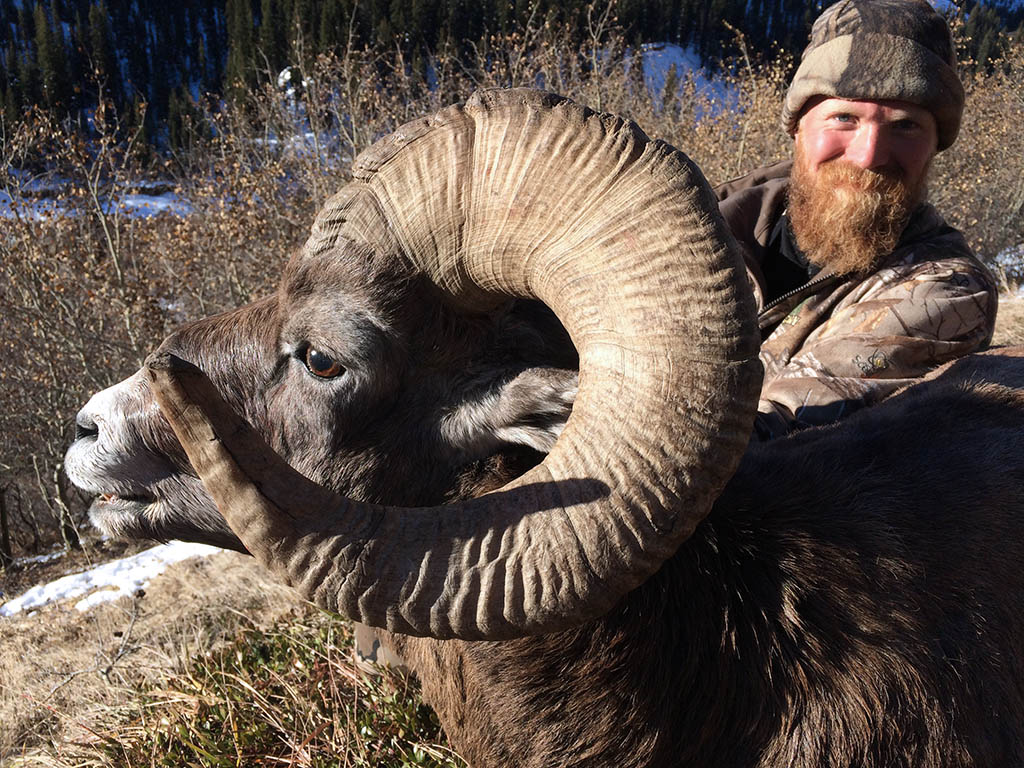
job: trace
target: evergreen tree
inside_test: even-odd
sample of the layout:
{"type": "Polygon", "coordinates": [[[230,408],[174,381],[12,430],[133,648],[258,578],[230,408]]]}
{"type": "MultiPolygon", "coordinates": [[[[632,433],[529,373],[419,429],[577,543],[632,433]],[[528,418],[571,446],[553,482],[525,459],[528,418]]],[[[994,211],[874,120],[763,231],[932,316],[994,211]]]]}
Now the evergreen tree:
{"type": "Polygon", "coordinates": [[[184,146],[186,129],[185,122],[185,109],[178,89],[174,89],[170,94],[166,121],[168,130],[168,143],[171,149],[179,149],[184,146]]]}
{"type": "Polygon", "coordinates": [[[129,93],[148,95],[150,79],[149,66],[146,49],[147,33],[146,26],[139,16],[128,13],[125,19],[124,31],[119,33],[114,41],[121,41],[127,64],[127,82],[125,86],[126,100],[129,93]]]}
{"type": "Polygon", "coordinates": [[[124,124],[126,128],[126,136],[137,136],[133,149],[133,154],[136,159],[143,161],[147,160],[152,154],[151,141],[153,136],[151,119],[147,104],[140,95],[136,93],[124,117],[124,124]]]}
{"type": "MultiPolygon", "coordinates": [[[[58,19],[53,22],[49,19],[43,6],[40,4],[35,7],[36,47],[44,100],[48,106],[52,108],[69,106],[69,87],[62,29],[58,19]]],[[[55,7],[51,6],[56,13],[55,7]]]]}
{"type": "Polygon", "coordinates": [[[0,0],[0,29],[8,30],[11,24],[17,23],[17,9],[13,0],[0,0]]]}
{"type": "Polygon", "coordinates": [[[17,121],[20,115],[20,106],[18,102],[14,87],[11,84],[4,88],[3,99],[3,114],[5,122],[9,125],[17,121]]]}
{"type": "Polygon", "coordinates": [[[676,63],[673,62],[667,71],[661,97],[661,108],[663,113],[675,117],[679,112],[680,85],[681,85],[676,63]]]}
{"type": "Polygon", "coordinates": [[[309,59],[314,53],[313,48],[317,42],[312,33],[312,0],[291,0],[291,12],[288,32],[291,51],[289,61],[305,69],[311,63],[309,59]],[[300,56],[300,52],[305,56],[305,60],[300,56]]]}
{"type": "Polygon", "coordinates": [[[255,50],[253,32],[253,20],[251,6],[249,0],[227,0],[226,5],[228,43],[228,54],[224,77],[226,94],[236,98],[242,96],[254,82],[255,50]]]}
{"type": "Polygon", "coordinates": [[[645,99],[648,93],[644,73],[644,66],[645,54],[641,47],[638,46],[633,48],[629,61],[627,74],[628,88],[634,97],[638,100],[645,99]]]}
{"type": "Polygon", "coordinates": [[[42,88],[38,66],[33,49],[29,48],[18,57],[17,78],[20,86],[21,104],[26,107],[42,103],[42,88]]]}
{"type": "Polygon", "coordinates": [[[404,43],[418,41],[419,35],[413,17],[412,0],[390,0],[387,12],[387,17],[397,37],[404,43]]]}
{"type": "Polygon", "coordinates": [[[78,109],[83,103],[83,87],[87,79],[88,67],[86,59],[86,33],[81,13],[76,8],[74,12],[74,21],[71,25],[66,55],[68,80],[72,107],[78,109]]]}
{"type": "Polygon", "coordinates": [[[281,4],[281,0],[261,0],[261,9],[259,33],[259,46],[274,74],[282,70],[287,60],[287,31],[285,18],[281,4]]]}
{"type": "Polygon", "coordinates": [[[14,92],[16,100],[20,91],[19,78],[19,69],[17,51],[17,43],[13,31],[9,31],[7,42],[4,51],[4,69],[6,73],[7,83],[14,92]]]}
{"type": "Polygon", "coordinates": [[[342,0],[323,0],[321,8],[319,43],[319,51],[324,52],[331,52],[340,53],[347,43],[349,19],[342,4],[342,0]]]}
{"type": "MultiPolygon", "coordinates": [[[[126,54],[133,47],[127,44],[131,41],[134,33],[130,10],[130,0],[105,0],[99,5],[108,13],[108,24],[111,34],[110,42],[113,48],[123,47],[126,54]]],[[[92,4],[90,6],[89,19],[93,18],[92,4]]]]}
{"type": "Polygon", "coordinates": [[[1004,54],[1009,40],[1003,19],[995,7],[976,3],[968,13],[963,32],[967,40],[969,53],[976,66],[987,70],[991,69],[992,62],[1004,54]]]}
{"type": "Polygon", "coordinates": [[[149,91],[151,99],[148,116],[152,122],[152,135],[159,135],[159,123],[165,119],[168,113],[169,100],[173,85],[172,79],[173,75],[170,65],[170,58],[158,50],[153,57],[152,79],[149,91]]]}
{"type": "Polygon", "coordinates": [[[19,20],[18,24],[19,32],[19,38],[26,47],[29,42],[34,40],[36,34],[34,9],[36,4],[24,0],[19,9],[19,20]]]}
{"type": "Polygon", "coordinates": [[[223,52],[225,47],[226,33],[226,25],[225,16],[220,5],[214,0],[205,0],[202,14],[203,46],[207,64],[207,82],[203,92],[213,93],[219,89],[224,73],[225,58],[223,52]]]}
{"type": "MultiPolygon", "coordinates": [[[[492,7],[483,7],[468,0],[446,0],[443,11],[445,19],[443,23],[443,34],[453,45],[457,49],[465,46],[467,41],[479,39],[489,29],[495,29],[497,25],[497,15],[492,7]],[[491,18],[485,18],[486,13],[491,18]]],[[[443,44],[440,37],[437,43],[438,50],[443,44]]]]}
{"type": "Polygon", "coordinates": [[[161,6],[164,10],[162,15],[165,17],[163,22],[165,30],[164,39],[166,47],[178,54],[174,58],[178,65],[183,64],[182,52],[191,57],[193,49],[188,33],[187,18],[189,6],[185,4],[167,4],[161,6]]]}
{"type": "Polygon", "coordinates": [[[185,9],[186,17],[185,43],[190,51],[188,75],[184,78],[186,82],[197,82],[201,77],[199,66],[199,50],[202,45],[202,36],[200,30],[200,9],[194,5],[190,5],[185,9]]]}
{"type": "Polygon", "coordinates": [[[88,47],[90,64],[107,94],[117,103],[122,102],[121,77],[112,42],[112,31],[110,27],[109,14],[105,0],[101,0],[100,4],[89,6],[89,36],[88,47]]]}
{"type": "Polygon", "coordinates": [[[199,43],[199,48],[197,56],[197,66],[199,74],[199,91],[201,96],[206,94],[211,93],[215,90],[217,79],[214,73],[214,68],[209,60],[206,43],[204,39],[200,36],[199,43]]]}
{"type": "Polygon", "coordinates": [[[975,57],[977,66],[987,69],[998,53],[998,44],[995,31],[990,28],[984,31],[979,40],[975,40],[975,57]]]}
{"type": "Polygon", "coordinates": [[[174,45],[174,17],[169,11],[170,6],[165,3],[156,4],[148,15],[147,29],[149,33],[149,41],[147,46],[151,55],[149,99],[149,116],[153,119],[154,136],[159,135],[159,124],[167,118],[171,90],[176,84],[176,73],[177,65],[184,57],[185,51],[177,49],[174,45]]]}

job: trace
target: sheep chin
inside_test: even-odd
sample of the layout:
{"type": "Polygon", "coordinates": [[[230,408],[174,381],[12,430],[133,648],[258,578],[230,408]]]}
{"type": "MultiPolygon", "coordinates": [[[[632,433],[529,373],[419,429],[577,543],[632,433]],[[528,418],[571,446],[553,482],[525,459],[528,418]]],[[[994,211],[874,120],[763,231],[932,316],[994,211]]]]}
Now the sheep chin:
{"type": "Polygon", "coordinates": [[[89,509],[89,521],[103,534],[109,537],[136,537],[160,539],[165,538],[157,534],[152,524],[153,515],[147,514],[148,509],[159,502],[155,499],[144,499],[140,497],[123,497],[108,493],[102,493],[94,499],[89,509]]]}

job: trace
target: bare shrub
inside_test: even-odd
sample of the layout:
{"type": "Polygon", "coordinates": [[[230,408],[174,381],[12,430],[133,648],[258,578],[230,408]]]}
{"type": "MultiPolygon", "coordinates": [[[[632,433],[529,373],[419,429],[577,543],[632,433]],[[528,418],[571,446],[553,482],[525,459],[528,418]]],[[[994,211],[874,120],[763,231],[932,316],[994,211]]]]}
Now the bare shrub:
{"type": "Polygon", "coordinates": [[[5,191],[12,202],[6,214],[0,245],[0,343],[5,364],[0,371],[4,401],[0,409],[2,486],[18,485],[33,510],[45,509],[66,546],[77,546],[79,517],[74,514],[59,467],[68,440],[71,421],[84,396],[137,365],[154,335],[165,330],[159,299],[161,287],[137,251],[138,221],[127,216],[119,198],[124,181],[133,173],[128,158],[133,142],[117,140],[114,126],[102,125],[102,111],[97,113],[98,140],[87,143],[71,127],[55,124],[47,114],[35,111],[2,137],[0,151],[8,167],[20,170],[4,174],[5,191]],[[31,156],[41,154],[54,159],[42,172],[32,173],[31,156]]]}
{"type": "Polygon", "coordinates": [[[1019,129],[1024,120],[1024,39],[1007,46],[1005,56],[993,64],[991,72],[982,67],[965,69],[963,76],[967,99],[963,123],[957,144],[937,157],[931,177],[930,197],[951,224],[964,231],[971,245],[1001,278],[1006,289],[1024,279],[1024,270],[1008,272],[996,260],[996,256],[1010,247],[1024,243],[1024,133],[1019,129]]]}

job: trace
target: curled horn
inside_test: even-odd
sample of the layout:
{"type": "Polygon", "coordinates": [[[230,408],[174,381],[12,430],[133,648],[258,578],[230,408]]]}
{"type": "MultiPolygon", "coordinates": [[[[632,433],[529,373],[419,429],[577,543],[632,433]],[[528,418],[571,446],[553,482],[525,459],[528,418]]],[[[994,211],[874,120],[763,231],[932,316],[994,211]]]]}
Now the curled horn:
{"type": "Polygon", "coordinates": [[[151,361],[150,373],[158,400],[227,521],[254,555],[319,605],[374,626],[420,636],[500,639],[564,629],[605,613],[624,595],[652,575],[695,529],[734,470],[749,438],[760,378],[753,304],[746,289],[738,250],[717,212],[716,201],[699,171],[680,151],[647,137],[634,123],[596,113],[552,94],[514,90],[477,92],[468,102],[406,125],[365,152],[354,166],[354,180],[319,213],[302,258],[343,257],[345,248],[372,249],[377,258],[404,259],[468,309],[485,309],[506,296],[535,297],[546,303],[564,324],[580,354],[580,383],[573,413],[557,444],[542,463],[513,483],[477,499],[425,510],[375,506],[340,497],[299,476],[229,409],[198,369],[166,357],[151,361]]]}

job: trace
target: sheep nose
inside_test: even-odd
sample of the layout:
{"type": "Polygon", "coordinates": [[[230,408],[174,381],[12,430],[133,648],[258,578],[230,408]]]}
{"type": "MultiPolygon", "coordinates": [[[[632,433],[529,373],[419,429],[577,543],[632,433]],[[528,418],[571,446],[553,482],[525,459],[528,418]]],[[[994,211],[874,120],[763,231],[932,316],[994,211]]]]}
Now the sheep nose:
{"type": "Polygon", "coordinates": [[[99,428],[94,419],[83,410],[77,414],[75,422],[75,440],[77,441],[91,437],[96,438],[99,433],[99,428]]]}

